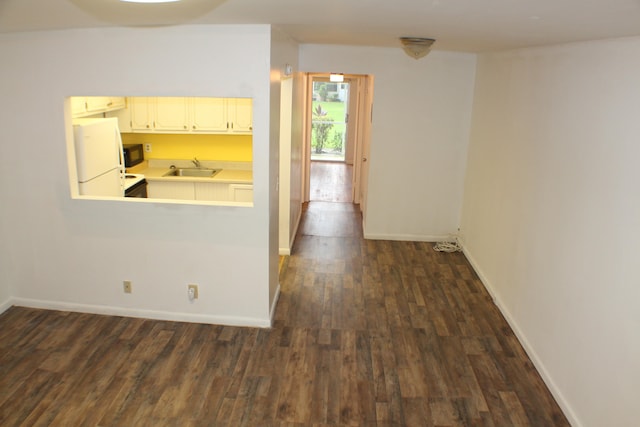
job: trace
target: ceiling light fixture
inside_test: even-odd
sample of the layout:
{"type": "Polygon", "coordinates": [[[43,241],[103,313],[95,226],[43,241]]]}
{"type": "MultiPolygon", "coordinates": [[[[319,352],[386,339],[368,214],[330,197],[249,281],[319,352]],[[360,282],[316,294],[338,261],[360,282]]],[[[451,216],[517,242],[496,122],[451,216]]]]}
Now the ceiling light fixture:
{"type": "Polygon", "coordinates": [[[181,25],[198,19],[215,9],[228,0],[104,0],[66,0],[100,21],[121,26],[145,27],[171,25],[181,25]]]}
{"type": "Polygon", "coordinates": [[[119,0],[123,2],[136,3],[167,3],[181,1],[179,0],[119,0]]]}
{"type": "Polygon", "coordinates": [[[343,82],[344,80],[344,74],[340,73],[331,73],[329,78],[330,82],[343,82]]]}
{"type": "Polygon", "coordinates": [[[418,59],[425,56],[429,53],[431,47],[435,41],[435,39],[426,38],[410,37],[401,37],[400,40],[403,46],[403,50],[404,50],[406,54],[415,59],[418,59]]]}

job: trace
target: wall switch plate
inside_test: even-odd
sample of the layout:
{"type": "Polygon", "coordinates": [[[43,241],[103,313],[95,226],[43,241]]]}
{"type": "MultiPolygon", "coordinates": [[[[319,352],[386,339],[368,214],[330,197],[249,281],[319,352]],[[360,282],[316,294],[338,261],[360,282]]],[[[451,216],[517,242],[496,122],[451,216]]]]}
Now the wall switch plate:
{"type": "Polygon", "coordinates": [[[145,142],[144,147],[145,152],[149,153],[152,152],[152,144],[150,143],[146,143],[145,142]]]}
{"type": "Polygon", "coordinates": [[[188,287],[188,296],[190,300],[198,299],[198,285],[193,284],[189,284],[188,287]]]}
{"type": "Polygon", "coordinates": [[[123,281],[123,289],[125,293],[132,293],[132,282],[130,281],[123,281]]]}

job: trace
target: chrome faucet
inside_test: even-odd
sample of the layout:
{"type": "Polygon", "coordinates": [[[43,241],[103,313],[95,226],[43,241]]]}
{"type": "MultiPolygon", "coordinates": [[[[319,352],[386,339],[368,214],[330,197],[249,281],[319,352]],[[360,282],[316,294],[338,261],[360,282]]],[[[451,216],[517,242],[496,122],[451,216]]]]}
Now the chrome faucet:
{"type": "Polygon", "coordinates": [[[199,160],[198,160],[195,156],[193,161],[192,159],[192,163],[196,166],[194,167],[200,168],[201,166],[201,164],[199,160]]]}

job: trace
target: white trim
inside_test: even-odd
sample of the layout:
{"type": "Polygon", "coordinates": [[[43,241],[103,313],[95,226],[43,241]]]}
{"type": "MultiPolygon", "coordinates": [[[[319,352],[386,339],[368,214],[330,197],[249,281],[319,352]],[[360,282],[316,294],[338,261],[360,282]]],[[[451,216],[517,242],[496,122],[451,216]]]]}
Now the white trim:
{"type": "Polygon", "coordinates": [[[429,242],[439,242],[451,240],[451,235],[437,235],[439,236],[431,235],[422,235],[388,234],[369,234],[365,232],[364,234],[364,238],[370,240],[378,240],[401,241],[406,241],[429,242]]]}
{"type": "Polygon", "coordinates": [[[478,264],[465,246],[463,241],[459,237],[459,243],[465,256],[478,276],[480,280],[491,296],[495,304],[505,318],[529,357],[562,410],[572,426],[579,427],[583,426],[561,391],[547,370],[544,364],[531,345],[502,300],[480,268],[478,264]]]}
{"type": "Polygon", "coordinates": [[[269,319],[199,314],[170,312],[151,310],[144,310],[118,307],[94,305],[70,303],[55,301],[48,301],[20,298],[13,298],[13,305],[25,307],[44,309],[76,312],[94,314],[118,316],[182,322],[199,323],[246,327],[256,327],[267,328],[271,326],[269,319]]]}
{"type": "Polygon", "coordinates": [[[10,298],[5,301],[1,303],[0,304],[0,314],[4,313],[6,311],[14,305],[14,303],[13,298],[10,298]]]}
{"type": "Polygon", "coordinates": [[[287,248],[280,248],[279,251],[279,255],[286,256],[292,255],[291,254],[291,250],[294,244],[302,217],[302,208],[300,208],[298,212],[296,223],[290,238],[289,247],[287,248]]]}
{"type": "Polygon", "coordinates": [[[272,326],[276,310],[277,304],[279,300],[280,292],[280,285],[279,282],[274,297],[270,311],[270,326],[272,326]]]}

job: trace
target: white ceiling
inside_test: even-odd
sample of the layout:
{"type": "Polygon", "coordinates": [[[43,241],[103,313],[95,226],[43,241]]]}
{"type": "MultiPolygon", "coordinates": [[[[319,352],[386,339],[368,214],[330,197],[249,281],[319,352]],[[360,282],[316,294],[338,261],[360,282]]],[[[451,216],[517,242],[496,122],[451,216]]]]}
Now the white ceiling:
{"type": "Polygon", "coordinates": [[[640,0],[323,0],[184,0],[180,3],[157,5],[134,5],[113,0],[0,0],[0,32],[7,32],[128,25],[206,24],[275,24],[300,43],[309,44],[333,44],[400,47],[398,38],[402,36],[426,37],[438,39],[433,49],[475,52],[629,36],[640,36],[640,0]]]}

